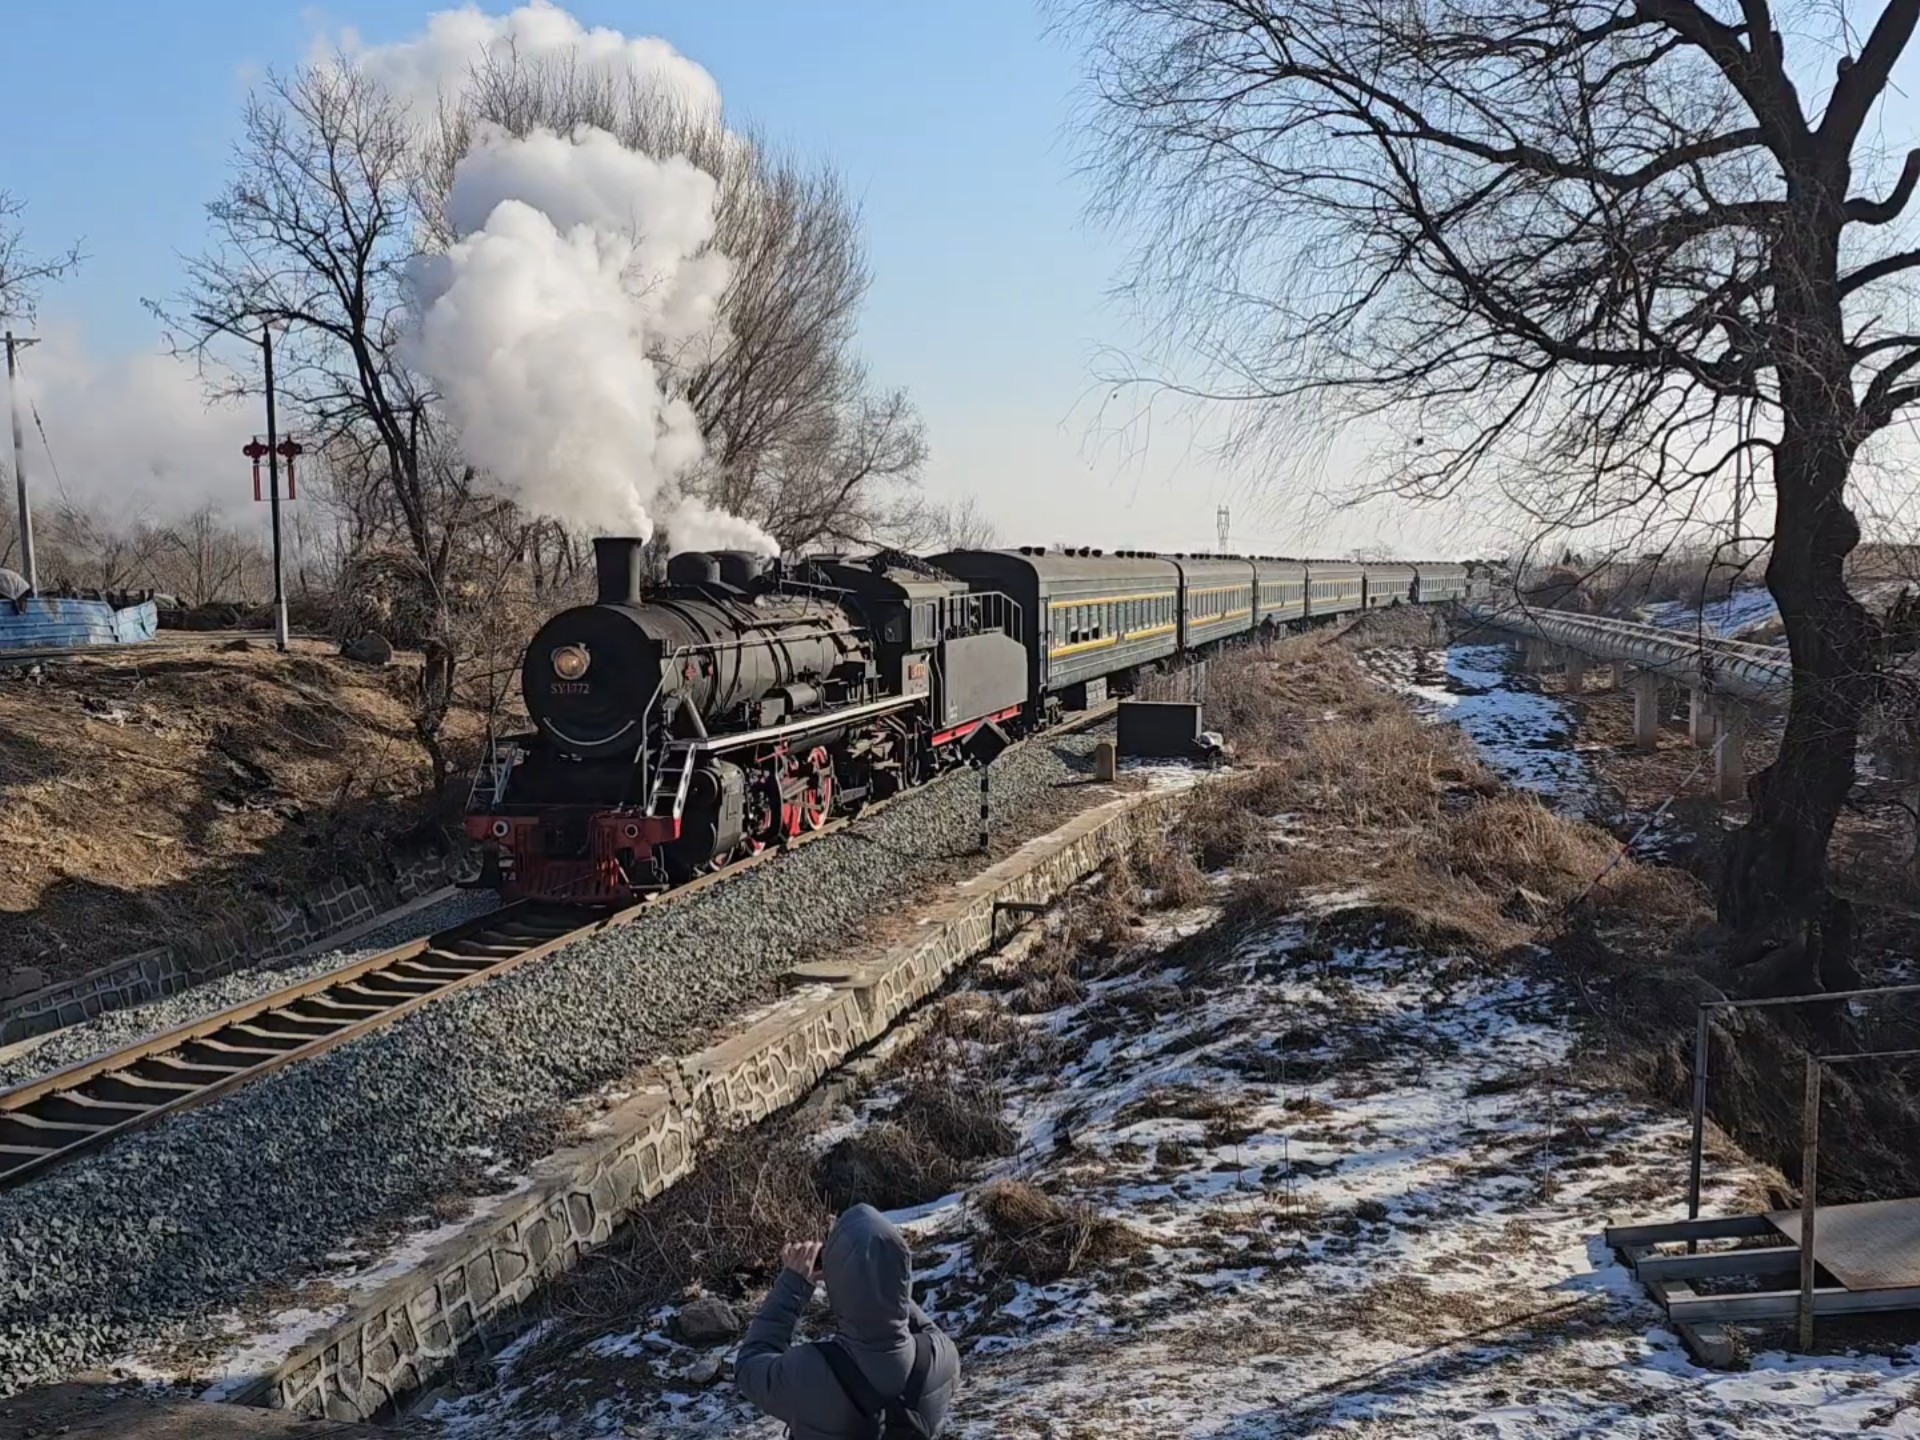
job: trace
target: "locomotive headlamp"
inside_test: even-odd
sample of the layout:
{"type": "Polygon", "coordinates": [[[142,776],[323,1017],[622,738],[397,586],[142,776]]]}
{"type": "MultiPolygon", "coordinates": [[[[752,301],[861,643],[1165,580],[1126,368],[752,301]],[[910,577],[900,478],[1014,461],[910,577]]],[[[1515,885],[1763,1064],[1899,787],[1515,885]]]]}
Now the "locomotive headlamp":
{"type": "Polygon", "coordinates": [[[574,644],[560,647],[552,652],[551,661],[554,672],[561,680],[574,681],[579,679],[589,670],[591,656],[585,646],[574,644]]]}

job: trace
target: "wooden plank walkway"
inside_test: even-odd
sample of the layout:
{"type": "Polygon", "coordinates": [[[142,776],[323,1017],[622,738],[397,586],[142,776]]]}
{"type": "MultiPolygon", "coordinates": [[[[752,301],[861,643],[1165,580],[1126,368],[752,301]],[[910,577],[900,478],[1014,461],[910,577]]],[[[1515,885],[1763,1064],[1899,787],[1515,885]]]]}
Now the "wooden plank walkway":
{"type": "MultiPolygon", "coordinates": [[[[1751,1215],[1619,1226],[1606,1230],[1606,1242],[1630,1264],[1652,1299],[1664,1307],[1683,1340],[1703,1364],[1731,1364],[1732,1348],[1725,1326],[1790,1320],[1800,1312],[1799,1263],[1801,1212],[1794,1210],[1751,1215]],[[1699,1290],[1693,1282],[1746,1279],[1759,1287],[1720,1292],[1699,1290]],[[1685,1243],[1687,1254],[1661,1253],[1657,1247],[1685,1243]],[[1722,1242],[1722,1248],[1700,1250],[1701,1243],[1722,1242]],[[1748,1242],[1728,1249],[1724,1242],[1748,1242]]],[[[1817,1269],[1812,1311],[1817,1316],[1920,1309],[1920,1197],[1818,1207],[1813,1250],[1817,1269]]]]}

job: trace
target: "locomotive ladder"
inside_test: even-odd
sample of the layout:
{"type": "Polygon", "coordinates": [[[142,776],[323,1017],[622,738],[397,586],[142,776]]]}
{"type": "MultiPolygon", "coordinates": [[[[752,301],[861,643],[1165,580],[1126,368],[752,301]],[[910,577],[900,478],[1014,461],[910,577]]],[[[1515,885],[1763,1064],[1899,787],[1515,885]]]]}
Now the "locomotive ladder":
{"type": "Polygon", "coordinates": [[[649,793],[647,813],[650,818],[678,819],[682,815],[695,768],[695,742],[669,741],[661,752],[654,770],[649,793]]]}

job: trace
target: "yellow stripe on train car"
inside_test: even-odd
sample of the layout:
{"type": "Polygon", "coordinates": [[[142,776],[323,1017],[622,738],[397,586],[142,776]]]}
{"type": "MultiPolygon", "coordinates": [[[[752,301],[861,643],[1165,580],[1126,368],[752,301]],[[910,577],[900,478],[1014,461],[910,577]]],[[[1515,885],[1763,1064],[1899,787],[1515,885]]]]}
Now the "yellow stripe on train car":
{"type": "Polygon", "coordinates": [[[1048,650],[1049,658],[1058,658],[1077,654],[1118,644],[1121,637],[1114,635],[1087,641],[1078,642],[1048,650]]]}

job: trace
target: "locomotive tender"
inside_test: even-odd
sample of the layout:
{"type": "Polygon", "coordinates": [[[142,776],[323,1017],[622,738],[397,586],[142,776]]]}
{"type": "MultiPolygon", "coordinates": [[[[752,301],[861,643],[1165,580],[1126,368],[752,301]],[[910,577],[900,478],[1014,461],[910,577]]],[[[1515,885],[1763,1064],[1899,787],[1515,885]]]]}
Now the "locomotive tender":
{"type": "Polygon", "coordinates": [[[1469,599],[1474,581],[1460,564],[1393,565],[1091,550],[954,551],[925,560],[896,552],[782,562],[740,552],[691,552],[672,557],[663,586],[645,584],[641,541],[596,538],[597,600],[556,614],[535,633],[522,661],[522,691],[536,733],[500,742],[476,781],[466,827],[483,852],[483,880],[512,896],[599,904],[629,901],[826,824],[828,819],[966,762],[966,744],[987,727],[1030,731],[1129,688],[1138,675],[1234,639],[1395,604],[1469,599]]]}

